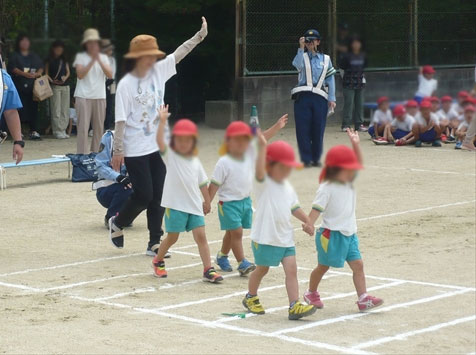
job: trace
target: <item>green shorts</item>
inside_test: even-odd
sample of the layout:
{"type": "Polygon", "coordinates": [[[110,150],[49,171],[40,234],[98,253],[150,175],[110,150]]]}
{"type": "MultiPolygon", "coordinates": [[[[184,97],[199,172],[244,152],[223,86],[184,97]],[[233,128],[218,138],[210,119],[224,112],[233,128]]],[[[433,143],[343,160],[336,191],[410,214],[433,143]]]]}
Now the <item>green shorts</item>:
{"type": "Polygon", "coordinates": [[[252,241],[252,248],[256,265],[261,266],[278,266],[285,257],[293,256],[296,255],[295,247],[281,247],[262,244],[257,243],[252,241]]]}
{"type": "Polygon", "coordinates": [[[188,232],[197,228],[205,225],[205,221],[203,216],[196,215],[168,208],[166,208],[165,213],[165,224],[167,233],[178,233],[186,231],[188,232]]]}
{"type": "Polygon", "coordinates": [[[252,202],[250,197],[241,200],[233,201],[229,201],[225,202],[221,201],[218,204],[219,218],[221,230],[234,230],[240,228],[248,229],[251,228],[252,218],[252,202]]]}
{"type": "Polygon", "coordinates": [[[318,264],[340,268],[344,266],[346,260],[348,262],[361,259],[361,255],[359,249],[359,242],[356,233],[351,236],[346,236],[338,231],[331,231],[328,229],[320,228],[316,233],[315,241],[318,254],[318,264]]]}

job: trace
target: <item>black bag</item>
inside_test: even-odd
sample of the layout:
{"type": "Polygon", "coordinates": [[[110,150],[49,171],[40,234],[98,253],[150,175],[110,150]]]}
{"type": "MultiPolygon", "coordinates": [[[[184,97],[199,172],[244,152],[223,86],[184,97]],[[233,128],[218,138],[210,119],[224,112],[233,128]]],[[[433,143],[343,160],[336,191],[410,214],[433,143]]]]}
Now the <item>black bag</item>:
{"type": "Polygon", "coordinates": [[[73,167],[72,174],[72,182],[78,182],[97,181],[97,172],[95,160],[96,153],[91,153],[89,154],[67,154],[66,156],[71,159],[71,163],[73,167]]]}

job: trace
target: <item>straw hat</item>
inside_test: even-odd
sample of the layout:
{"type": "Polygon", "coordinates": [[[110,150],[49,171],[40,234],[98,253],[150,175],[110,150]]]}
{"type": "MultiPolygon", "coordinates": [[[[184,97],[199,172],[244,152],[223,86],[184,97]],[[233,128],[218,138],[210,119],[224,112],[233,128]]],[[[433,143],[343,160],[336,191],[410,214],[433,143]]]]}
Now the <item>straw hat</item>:
{"type": "Polygon", "coordinates": [[[114,50],[115,48],[110,39],[102,39],[101,42],[100,41],[102,51],[106,51],[110,49],[114,50]]]}
{"type": "Polygon", "coordinates": [[[82,43],[80,44],[84,44],[89,41],[100,41],[101,39],[98,30],[93,28],[89,28],[84,31],[82,43]]]}
{"type": "Polygon", "coordinates": [[[162,58],[166,55],[163,51],[159,50],[157,40],[154,36],[148,35],[138,35],[131,40],[129,50],[129,52],[123,56],[127,58],[133,59],[148,55],[154,55],[158,57],[158,58],[162,58]]]}

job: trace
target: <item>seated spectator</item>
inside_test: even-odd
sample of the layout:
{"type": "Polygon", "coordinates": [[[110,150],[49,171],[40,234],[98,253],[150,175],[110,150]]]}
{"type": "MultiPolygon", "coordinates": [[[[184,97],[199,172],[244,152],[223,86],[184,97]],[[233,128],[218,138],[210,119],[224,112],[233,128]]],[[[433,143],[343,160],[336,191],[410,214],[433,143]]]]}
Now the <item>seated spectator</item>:
{"type": "Polygon", "coordinates": [[[442,133],[442,141],[455,142],[455,131],[459,124],[458,113],[453,109],[452,104],[453,100],[450,96],[446,95],[441,98],[441,109],[437,111],[437,114],[440,122],[440,126],[442,133]]]}
{"type": "Polygon", "coordinates": [[[413,100],[408,100],[405,106],[406,106],[407,114],[414,118],[415,118],[419,111],[418,108],[419,105],[417,101],[413,100]]]}
{"type": "Polygon", "coordinates": [[[397,105],[393,110],[393,115],[394,117],[390,124],[385,127],[384,137],[389,143],[394,142],[396,146],[402,146],[408,144],[413,143],[414,139],[412,130],[415,120],[411,115],[407,114],[405,107],[402,105],[397,105]]]}
{"type": "Polygon", "coordinates": [[[470,97],[469,93],[467,91],[461,90],[463,91],[459,91],[457,97],[457,102],[452,104],[452,108],[457,112],[459,116],[462,116],[464,112],[463,102],[469,97],[470,97]]]}
{"type": "Polygon", "coordinates": [[[433,147],[441,147],[441,143],[440,139],[441,133],[438,117],[435,113],[431,112],[431,102],[428,100],[423,100],[420,105],[420,111],[415,120],[412,130],[415,140],[415,147],[421,147],[423,142],[431,142],[433,147]]]}
{"type": "Polygon", "coordinates": [[[466,133],[473,118],[474,114],[476,110],[475,106],[471,105],[467,105],[464,110],[464,119],[459,125],[456,130],[456,137],[457,141],[455,147],[455,149],[462,149],[462,147],[463,141],[466,136],[466,133]]]}
{"type": "Polygon", "coordinates": [[[420,104],[424,97],[431,97],[437,89],[437,81],[434,77],[435,71],[432,66],[428,65],[420,67],[418,78],[418,88],[414,98],[420,104]]]}
{"type": "Polygon", "coordinates": [[[385,126],[392,121],[392,116],[391,111],[389,108],[389,98],[385,96],[378,98],[377,102],[378,108],[374,113],[372,119],[371,125],[368,130],[369,135],[376,140],[381,139],[384,132],[385,126]]]}

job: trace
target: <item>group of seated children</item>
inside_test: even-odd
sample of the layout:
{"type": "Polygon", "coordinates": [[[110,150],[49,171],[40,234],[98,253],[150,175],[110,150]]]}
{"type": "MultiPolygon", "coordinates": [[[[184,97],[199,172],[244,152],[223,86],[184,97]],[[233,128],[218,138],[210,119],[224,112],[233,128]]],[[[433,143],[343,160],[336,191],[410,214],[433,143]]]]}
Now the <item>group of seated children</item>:
{"type": "Polygon", "coordinates": [[[434,96],[420,97],[416,95],[414,100],[409,100],[404,104],[398,104],[391,111],[389,98],[384,96],[377,100],[378,107],[374,114],[368,131],[374,143],[378,145],[385,145],[394,143],[397,147],[414,143],[416,147],[421,147],[423,143],[429,143],[435,147],[441,147],[441,143],[456,143],[455,149],[460,149],[467,130],[476,110],[476,99],[472,98],[467,91],[459,91],[457,102],[453,102],[452,97],[447,95],[440,98],[434,96]]]}
{"type": "Polygon", "coordinates": [[[362,260],[359,252],[355,214],[355,191],[352,183],[362,161],[358,133],[348,130],[353,149],[339,145],[328,152],[317,195],[309,215],[300,207],[297,195],[288,178],[294,168],[301,166],[296,160],[292,146],[283,141],[266,142],[287,123],[287,115],[282,116],[275,125],[263,132],[258,129],[255,134],[246,123],[238,121],[231,123],[225,132],[224,155],[217,162],[210,185],[206,174],[197,155],[198,127],[188,119],[177,120],[173,128],[169,145],[163,135],[169,114],[167,105],[160,109],[157,142],[167,169],[161,205],[166,208],[165,221],[167,236],[162,242],[153,262],[155,276],[163,278],[168,276],[164,259],[167,252],[177,241],[180,233],[191,231],[197,244],[204,268],[203,275],[204,281],[218,283],[224,279],[212,266],[209,247],[206,239],[204,215],[209,214],[214,196],[218,196],[217,210],[221,228],[225,233],[221,250],[216,258],[222,271],[233,271],[227,259],[229,250],[233,252],[238,264],[238,270],[241,276],[249,274],[248,291],[242,302],[243,306],[252,313],[262,315],[265,311],[258,297],[260,283],[271,267],[282,265],[285,275],[285,282],[289,300],[288,319],[295,320],[310,315],[324,306],[317,290],[320,282],[329,267],[343,267],[346,261],[354,273],[354,282],[358,296],[357,305],[361,312],[383,304],[382,300],[367,294],[362,260]],[[300,301],[292,216],[301,221],[303,230],[316,238],[316,246],[318,253],[318,265],[311,274],[308,289],[304,296],[306,303],[300,301]],[[246,260],[242,247],[243,229],[250,227],[254,264],[246,260]],[[315,233],[314,224],[320,214],[323,218],[321,228],[315,233]],[[256,200],[254,217],[250,196],[253,189],[256,200]]]}

